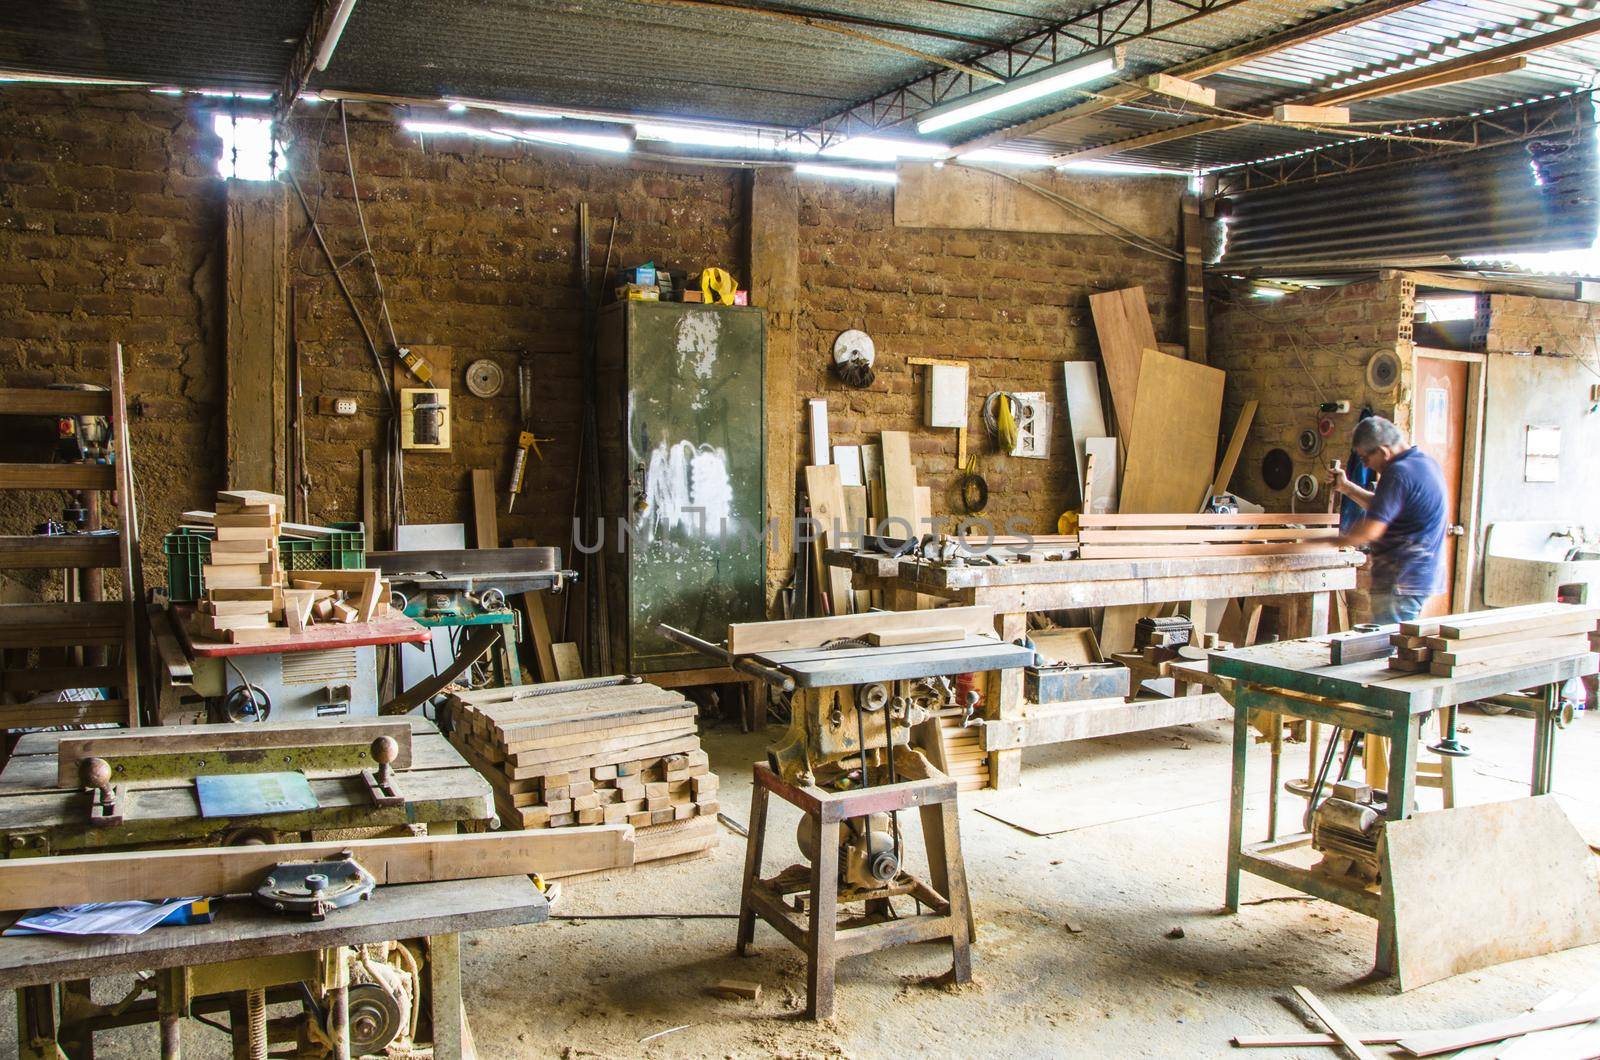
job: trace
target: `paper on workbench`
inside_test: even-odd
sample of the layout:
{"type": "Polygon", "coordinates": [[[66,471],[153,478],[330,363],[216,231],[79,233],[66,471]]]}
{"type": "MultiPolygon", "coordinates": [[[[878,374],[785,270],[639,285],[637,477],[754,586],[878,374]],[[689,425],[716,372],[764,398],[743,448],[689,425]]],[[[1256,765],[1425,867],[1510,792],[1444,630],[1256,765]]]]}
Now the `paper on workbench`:
{"type": "Polygon", "coordinates": [[[4,932],[5,936],[39,934],[90,935],[94,934],[141,935],[158,924],[174,911],[197,900],[191,897],[157,902],[133,901],[106,903],[94,903],[36,911],[19,919],[14,926],[4,932]]]}

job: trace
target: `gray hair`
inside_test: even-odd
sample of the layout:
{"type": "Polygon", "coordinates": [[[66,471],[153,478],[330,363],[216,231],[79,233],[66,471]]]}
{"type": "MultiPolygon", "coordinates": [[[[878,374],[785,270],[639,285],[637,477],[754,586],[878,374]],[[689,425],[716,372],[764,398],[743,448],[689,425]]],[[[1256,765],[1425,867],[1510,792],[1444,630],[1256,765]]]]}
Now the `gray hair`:
{"type": "Polygon", "coordinates": [[[1403,447],[1405,443],[1405,435],[1391,420],[1377,416],[1372,416],[1360,421],[1354,431],[1352,439],[1352,448],[1359,454],[1365,455],[1383,447],[1403,447]]]}

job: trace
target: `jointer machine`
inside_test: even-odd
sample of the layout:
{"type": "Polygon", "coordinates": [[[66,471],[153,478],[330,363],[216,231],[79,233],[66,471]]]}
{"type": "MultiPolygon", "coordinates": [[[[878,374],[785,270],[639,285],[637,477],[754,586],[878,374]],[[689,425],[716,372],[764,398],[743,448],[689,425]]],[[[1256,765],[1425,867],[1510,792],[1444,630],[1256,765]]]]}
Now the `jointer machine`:
{"type": "MultiPolygon", "coordinates": [[[[426,718],[412,717],[310,722],[170,726],[147,729],[33,733],[23,736],[0,774],[0,859],[176,848],[315,843],[322,854],[330,841],[487,831],[492,817],[491,790],[426,718]]],[[[253,897],[260,910],[208,926],[207,932],[241,931],[271,959],[186,958],[187,945],[215,954],[186,928],[153,928],[138,944],[161,946],[161,962],[131,967],[169,969],[142,975],[131,993],[113,1006],[92,1001],[90,971],[63,976],[54,987],[18,988],[20,1056],[43,1058],[92,1056],[95,1032],[138,1023],[161,1023],[163,1057],[178,1057],[178,1022],[229,1012],[236,1056],[266,1056],[269,1045],[292,1044],[295,1057],[414,1056],[433,1039],[436,939],[412,938],[414,911],[386,923],[377,905],[352,921],[343,907],[372,896],[375,880],[356,859],[319,859],[275,863],[253,897]],[[266,1005],[288,1002],[299,1006],[297,1015],[267,1020],[266,1005]]],[[[441,884],[439,903],[473,905],[471,886],[441,884]]],[[[452,948],[441,988],[451,1000],[459,996],[452,948]]],[[[21,898],[48,908],[50,893],[21,898]]]]}
{"type": "Polygon", "coordinates": [[[973,924],[956,811],[957,783],[934,767],[917,744],[937,737],[937,717],[951,712],[977,723],[981,702],[976,675],[1028,665],[1035,659],[1031,648],[1002,641],[993,633],[993,612],[967,607],[963,627],[939,626],[938,612],[889,612],[731,626],[725,647],[668,626],[658,627],[665,636],[767,683],[789,706],[790,726],[755,769],[737,942],[738,953],[749,955],[758,916],[807,954],[809,1018],[827,1018],[832,1010],[837,959],[913,942],[950,940],[955,982],[968,981],[973,924]],[[770,877],[762,877],[768,797],[773,793],[803,811],[796,839],[806,865],[793,865],[770,877]],[[928,862],[926,880],[908,870],[899,812],[918,809],[928,862]],[[915,912],[896,910],[893,900],[911,897],[915,912]],[[841,922],[841,906],[852,915],[841,922]]]}
{"type": "MultiPolygon", "coordinates": [[[[489,655],[487,671],[474,680],[470,673],[464,682],[473,687],[496,687],[522,683],[516,645],[519,638],[520,614],[510,601],[513,596],[529,592],[560,592],[578,576],[576,571],[561,568],[561,549],[552,547],[521,547],[517,548],[418,550],[368,553],[368,563],[382,571],[392,590],[391,606],[429,629],[449,628],[457,638],[453,660],[436,668],[435,678],[420,683],[431,691],[421,698],[410,689],[400,699],[410,709],[468,671],[489,655]]],[[[385,714],[403,713],[394,703],[383,708],[385,714]]]]}

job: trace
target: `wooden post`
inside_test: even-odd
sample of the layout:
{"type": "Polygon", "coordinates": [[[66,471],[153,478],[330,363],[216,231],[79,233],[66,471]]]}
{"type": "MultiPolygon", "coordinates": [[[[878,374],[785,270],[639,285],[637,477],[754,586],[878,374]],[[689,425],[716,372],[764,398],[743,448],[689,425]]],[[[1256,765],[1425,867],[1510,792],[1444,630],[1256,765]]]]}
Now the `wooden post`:
{"type": "Polygon", "coordinates": [[[796,397],[796,379],[798,275],[798,186],[793,170],[773,168],[754,169],[749,176],[749,246],[751,303],[765,309],[767,334],[765,379],[766,435],[765,513],[776,531],[767,542],[766,586],[769,610],[776,617],[776,593],[792,574],[796,479],[795,446],[800,409],[796,397]]]}
{"type": "MultiPolygon", "coordinates": [[[[989,676],[989,696],[986,706],[986,717],[997,720],[1010,720],[1021,716],[1023,704],[1023,672],[1021,668],[992,671],[989,676]]],[[[1019,788],[1022,752],[1020,748],[989,752],[990,787],[997,789],[1019,788]]],[[[1001,640],[1009,642],[1024,636],[1027,628],[1027,612],[1012,612],[995,615],[995,628],[1001,640]]]]}
{"type": "Polygon", "coordinates": [[[1181,227],[1184,246],[1184,262],[1186,345],[1187,359],[1204,364],[1208,359],[1204,261],[1203,256],[1203,227],[1199,198],[1193,195],[1184,195],[1181,207],[1181,227]]]}
{"type": "Polygon", "coordinates": [[[281,183],[231,180],[227,183],[226,266],[226,485],[286,493],[288,399],[287,316],[288,234],[286,200],[281,183]]]}

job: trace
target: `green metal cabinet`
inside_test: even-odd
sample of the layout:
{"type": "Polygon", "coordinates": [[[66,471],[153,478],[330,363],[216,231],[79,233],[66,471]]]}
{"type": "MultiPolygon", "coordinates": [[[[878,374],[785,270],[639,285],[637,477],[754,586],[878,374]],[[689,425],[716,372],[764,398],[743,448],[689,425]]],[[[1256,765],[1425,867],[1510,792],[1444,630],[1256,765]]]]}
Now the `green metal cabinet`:
{"type": "Polygon", "coordinates": [[[689,303],[622,302],[603,309],[598,324],[597,405],[605,526],[604,577],[609,613],[611,671],[647,673],[705,667],[706,657],[680,647],[655,631],[663,622],[719,643],[729,623],[764,619],[765,318],[762,309],[746,307],[713,308],[689,303]]]}

